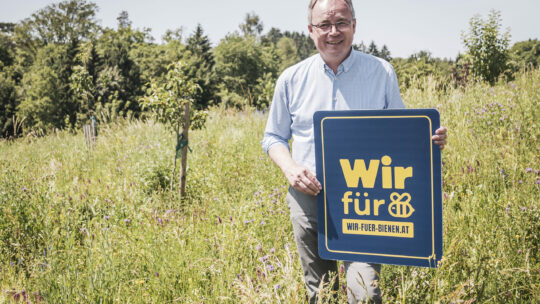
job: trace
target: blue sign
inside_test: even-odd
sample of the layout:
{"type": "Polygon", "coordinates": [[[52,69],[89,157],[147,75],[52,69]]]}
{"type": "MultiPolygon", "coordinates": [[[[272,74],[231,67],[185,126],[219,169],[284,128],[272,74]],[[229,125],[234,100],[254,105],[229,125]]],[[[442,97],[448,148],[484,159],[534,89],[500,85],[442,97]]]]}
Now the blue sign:
{"type": "Polygon", "coordinates": [[[317,176],[323,187],[318,199],[319,255],[326,259],[431,267],[435,268],[442,257],[442,209],[441,186],[441,159],[440,148],[432,142],[431,137],[439,126],[439,112],[433,109],[401,109],[399,110],[319,111],[314,114],[314,123],[317,176]]]}

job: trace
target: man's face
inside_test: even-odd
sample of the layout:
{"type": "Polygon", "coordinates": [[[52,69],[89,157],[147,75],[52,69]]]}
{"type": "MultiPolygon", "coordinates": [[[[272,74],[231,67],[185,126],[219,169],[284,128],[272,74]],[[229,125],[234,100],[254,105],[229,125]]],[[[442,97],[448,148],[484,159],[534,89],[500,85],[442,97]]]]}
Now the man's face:
{"type": "Polygon", "coordinates": [[[307,26],[311,37],[317,49],[325,61],[340,64],[348,55],[352,44],[355,31],[356,23],[352,16],[351,10],[343,0],[321,0],[316,3],[312,11],[312,17],[311,24],[307,26]],[[317,27],[310,25],[333,24],[338,24],[342,22],[342,26],[339,29],[335,26],[331,25],[329,30],[323,30],[317,27]],[[343,22],[351,24],[343,27],[343,22]]]}

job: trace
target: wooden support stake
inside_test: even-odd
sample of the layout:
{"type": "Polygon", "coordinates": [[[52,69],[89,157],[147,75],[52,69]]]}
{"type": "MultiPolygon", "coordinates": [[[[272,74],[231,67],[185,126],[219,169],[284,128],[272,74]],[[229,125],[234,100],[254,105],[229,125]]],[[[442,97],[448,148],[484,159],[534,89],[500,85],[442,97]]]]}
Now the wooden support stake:
{"type": "MultiPolygon", "coordinates": [[[[181,159],[181,164],[180,187],[180,195],[183,197],[185,194],[186,177],[187,155],[188,149],[188,145],[184,145],[182,148],[181,159]]],[[[190,105],[187,101],[184,105],[184,116],[183,135],[182,140],[188,142],[188,134],[190,123],[190,105]]]]}

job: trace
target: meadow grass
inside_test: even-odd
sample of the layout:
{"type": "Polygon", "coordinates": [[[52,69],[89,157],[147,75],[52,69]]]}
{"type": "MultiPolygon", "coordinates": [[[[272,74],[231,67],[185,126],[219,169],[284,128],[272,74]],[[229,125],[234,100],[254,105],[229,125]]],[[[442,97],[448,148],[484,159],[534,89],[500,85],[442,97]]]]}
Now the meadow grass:
{"type": "MultiPolygon", "coordinates": [[[[190,133],[187,196],[181,199],[176,191],[169,188],[173,157],[174,137],[164,126],[150,121],[122,121],[100,126],[98,140],[91,148],[86,146],[82,133],[59,132],[43,137],[0,142],[0,302],[85,303],[305,303],[305,290],[285,200],[287,182],[259,146],[267,116],[255,111],[240,112],[212,109],[205,129],[190,133]]],[[[491,87],[484,84],[471,85],[465,88],[436,90],[441,86],[428,78],[417,82],[401,95],[409,108],[437,108],[450,135],[448,146],[443,152],[444,230],[444,256],[439,269],[383,265],[381,285],[385,302],[394,303],[525,303],[540,301],[538,249],[540,225],[539,126],[540,74],[538,70],[525,73],[512,82],[491,87]]],[[[337,298],[343,303],[346,297],[341,287],[337,298]]],[[[343,273],[339,273],[340,283],[344,283],[343,273]]],[[[323,294],[332,296],[326,287],[323,294]]]]}

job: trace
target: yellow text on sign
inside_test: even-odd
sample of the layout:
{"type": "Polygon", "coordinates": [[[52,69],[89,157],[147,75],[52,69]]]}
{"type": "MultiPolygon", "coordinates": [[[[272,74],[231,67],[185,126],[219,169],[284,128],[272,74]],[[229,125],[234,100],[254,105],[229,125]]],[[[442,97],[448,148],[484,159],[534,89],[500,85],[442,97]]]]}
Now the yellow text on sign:
{"type": "Polygon", "coordinates": [[[343,234],[371,235],[378,236],[400,237],[405,238],[414,238],[414,223],[410,222],[400,222],[384,221],[366,220],[344,219],[342,221],[342,228],[343,234]]]}

